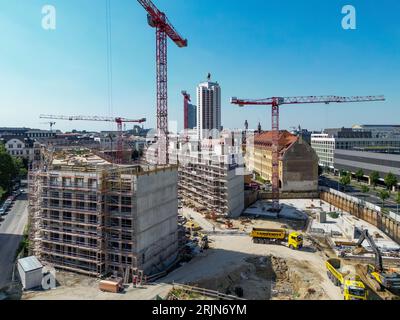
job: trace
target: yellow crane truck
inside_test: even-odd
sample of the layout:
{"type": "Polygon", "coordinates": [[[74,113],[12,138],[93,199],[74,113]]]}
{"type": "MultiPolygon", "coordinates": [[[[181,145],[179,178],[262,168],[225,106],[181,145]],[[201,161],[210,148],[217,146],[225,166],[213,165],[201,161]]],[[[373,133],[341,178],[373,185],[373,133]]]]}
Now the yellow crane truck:
{"type": "Polygon", "coordinates": [[[257,228],[253,228],[250,235],[253,239],[253,243],[274,244],[281,244],[286,243],[289,248],[296,250],[303,248],[303,239],[302,235],[296,232],[290,232],[285,229],[273,229],[257,228]]]}
{"type": "Polygon", "coordinates": [[[367,300],[367,292],[366,288],[364,284],[357,275],[353,275],[348,272],[344,273],[341,269],[341,260],[334,258],[326,261],[327,274],[329,279],[337,286],[340,286],[344,296],[344,300],[367,300]]]}

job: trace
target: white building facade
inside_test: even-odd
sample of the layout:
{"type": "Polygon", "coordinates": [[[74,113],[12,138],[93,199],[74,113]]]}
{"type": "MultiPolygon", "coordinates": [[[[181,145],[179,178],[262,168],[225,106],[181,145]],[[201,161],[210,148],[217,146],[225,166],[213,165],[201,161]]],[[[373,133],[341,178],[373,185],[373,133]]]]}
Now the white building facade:
{"type": "Polygon", "coordinates": [[[326,168],[334,169],[334,155],[336,149],[345,150],[351,150],[359,148],[383,147],[400,148],[400,138],[378,138],[374,137],[370,138],[340,138],[332,136],[328,134],[323,133],[321,134],[311,134],[311,146],[316,152],[318,156],[319,160],[319,165],[326,168]]]}

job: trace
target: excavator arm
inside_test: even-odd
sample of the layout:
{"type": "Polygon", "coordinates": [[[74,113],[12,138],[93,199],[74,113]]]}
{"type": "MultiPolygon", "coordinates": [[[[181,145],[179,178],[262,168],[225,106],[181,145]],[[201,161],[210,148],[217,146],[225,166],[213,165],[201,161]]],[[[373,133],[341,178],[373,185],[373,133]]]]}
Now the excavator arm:
{"type": "Polygon", "coordinates": [[[357,244],[357,247],[361,247],[363,242],[367,240],[373,251],[375,255],[375,267],[378,272],[382,272],[383,270],[383,262],[381,253],[379,249],[370,235],[367,229],[363,230],[362,234],[357,244]]]}

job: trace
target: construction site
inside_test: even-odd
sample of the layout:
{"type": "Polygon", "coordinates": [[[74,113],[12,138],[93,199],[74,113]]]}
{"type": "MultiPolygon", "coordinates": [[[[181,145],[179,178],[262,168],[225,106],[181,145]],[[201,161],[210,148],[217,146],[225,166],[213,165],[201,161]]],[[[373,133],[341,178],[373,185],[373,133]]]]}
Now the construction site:
{"type": "MultiPolygon", "coordinates": [[[[218,82],[209,87],[211,74],[199,94],[197,138],[188,137],[189,124],[188,103],[191,97],[184,91],[185,132],[179,136],[168,129],[167,38],[180,48],[188,46],[188,40],[179,35],[164,13],[149,0],[137,0],[147,13],[147,23],[156,30],[157,98],[157,128],[153,141],[146,145],[144,156],[133,160],[122,129],[123,123],[142,123],[147,120],[116,117],[43,115],[39,117],[51,120],[103,121],[117,123],[117,145],[98,149],[47,144],[41,151],[40,160],[34,162],[28,174],[29,242],[29,255],[38,261],[39,276],[54,272],[57,284],[52,289],[28,288],[10,295],[25,300],[302,300],[398,300],[400,292],[400,223],[383,214],[381,209],[352,198],[343,193],[319,186],[318,156],[307,142],[280,128],[280,108],[285,105],[347,103],[385,101],[384,96],[321,96],[275,97],[258,100],[231,98],[231,104],[241,106],[260,106],[271,112],[271,131],[259,132],[250,139],[247,128],[238,135],[224,132],[221,122],[221,97],[218,82]],[[215,130],[218,137],[202,134],[215,130]]],[[[20,271],[21,282],[26,282],[25,274],[20,271]]]]}

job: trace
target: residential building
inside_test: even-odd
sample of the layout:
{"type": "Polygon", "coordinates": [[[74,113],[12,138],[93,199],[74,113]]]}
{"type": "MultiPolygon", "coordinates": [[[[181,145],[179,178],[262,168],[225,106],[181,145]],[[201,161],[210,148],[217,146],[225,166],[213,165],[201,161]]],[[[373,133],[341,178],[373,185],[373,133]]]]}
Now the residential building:
{"type": "Polygon", "coordinates": [[[3,135],[0,139],[0,142],[4,143],[6,149],[8,153],[12,156],[21,158],[25,159],[29,161],[33,161],[39,157],[40,149],[40,144],[33,140],[22,135],[10,136],[3,135]]]}
{"type": "MultiPolygon", "coordinates": [[[[279,136],[279,183],[281,191],[292,192],[312,192],[318,190],[318,159],[316,154],[309,144],[302,139],[302,137],[297,137],[287,131],[280,131],[279,136]]],[[[245,159],[247,169],[255,173],[264,180],[272,182],[272,131],[268,131],[247,138],[246,156],[245,159]]]]}
{"type": "Polygon", "coordinates": [[[220,85],[216,82],[211,82],[209,74],[208,81],[201,83],[197,88],[197,122],[198,140],[201,140],[205,138],[209,138],[211,135],[214,139],[218,136],[218,132],[222,129],[221,126],[221,90],[220,85]]]}
{"type": "Polygon", "coordinates": [[[177,258],[178,248],[177,232],[178,228],[177,217],[178,204],[177,195],[177,168],[172,166],[165,167],[147,166],[121,166],[112,164],[87,150],[82,149],[74,151],[69,149],[43,156],[47,165],[29,173],[29,216],[31,223],[30,243],[32,252],[41,261],[50,263],[57,268],[95,276],[102,276],[114,271],[120,276],[124,275],[126,270],[143,270],[146,275],[161,272],[177,258]]]}

